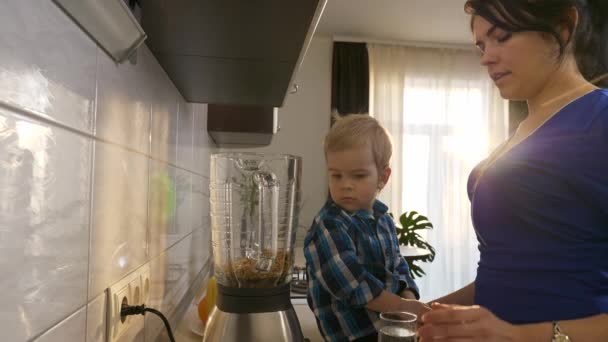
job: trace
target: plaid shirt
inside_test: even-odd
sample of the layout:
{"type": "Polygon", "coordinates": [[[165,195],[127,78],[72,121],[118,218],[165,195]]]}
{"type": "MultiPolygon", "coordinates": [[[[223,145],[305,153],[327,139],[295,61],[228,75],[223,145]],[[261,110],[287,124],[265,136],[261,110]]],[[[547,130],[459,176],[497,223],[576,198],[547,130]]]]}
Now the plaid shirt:
{"type": "Polygon", "coordinates": [[[307,298],[308,304],[314,313],[319,328],[327,341],[348,341],[376,333],[379,326],[379,313],[367,310],[366,305],[381,294],[384,289],[397,294],[405,288],[410,288],[419,298],[417,286],[409,274],[409,267],[400,253],[393,220],[387,213],[388,207],[378,200],[373,203],[373,214],[363,210],[350,214],[339,207],[330,199],[318,214],[306,236],[304,244],[304,251],[309,282],[307,298]]]}

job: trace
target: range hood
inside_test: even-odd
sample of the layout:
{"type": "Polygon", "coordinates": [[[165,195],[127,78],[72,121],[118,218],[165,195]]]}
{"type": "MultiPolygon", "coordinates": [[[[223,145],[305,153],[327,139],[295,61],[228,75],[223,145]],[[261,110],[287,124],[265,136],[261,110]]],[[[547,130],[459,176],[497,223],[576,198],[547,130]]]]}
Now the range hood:
{"type": "Polygon", "coordinates": [[[223,105],[208,104],[207,129],[208,133],[217,145],[224,147],[237,148],[242,147],[265,146],[270,144],[274,135],[279,130],[278,117],[278,109],[274,107],[233,105],[223,105]]]}
{"type": "Polygon", "coordinates": [[[305,54],[327,0],[299,0],[295,1],[275,0],[141,0],[141,24],[148,37],[146,43],[186,100],[190,102],[269,107],[281,107],[287,94],[293,86],[293,78],[305,54]]]}

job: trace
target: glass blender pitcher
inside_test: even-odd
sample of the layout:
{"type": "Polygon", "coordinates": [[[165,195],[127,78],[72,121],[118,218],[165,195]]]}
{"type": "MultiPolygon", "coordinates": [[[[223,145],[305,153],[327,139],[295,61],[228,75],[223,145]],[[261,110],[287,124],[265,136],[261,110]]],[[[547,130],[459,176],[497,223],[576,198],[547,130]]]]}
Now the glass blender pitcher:
{"type": "Polygon", "coordinates": [[[211,155],[210,176],[210,206],[214,272],[218,286],[217,308],[211,315],[206,328],[205,341],[212,341],[216,338],[223,341],[261,340],[268,341],[302,341],[301,330],[289,298],[289,288],[294,258],[294,248],[301,195],[300,191],[301,177],[301,158],[290,155],[247,153],[220,153],[211,155]],[[226,335],[226,331],[231,331],[234,338],[226,335]]]}

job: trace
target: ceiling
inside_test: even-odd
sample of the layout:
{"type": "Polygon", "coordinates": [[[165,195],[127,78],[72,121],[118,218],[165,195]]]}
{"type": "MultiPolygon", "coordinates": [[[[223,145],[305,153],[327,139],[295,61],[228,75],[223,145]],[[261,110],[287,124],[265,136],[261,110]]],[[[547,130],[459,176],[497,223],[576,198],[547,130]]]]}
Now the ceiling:
{"type": "Polygon", "coordinates": [[[369,40],[419,42],[458,44],[471,44],[471,34],[469,28],[469,16],[463,11],[465,0],[328,0],[315,35],[324,36],[346,36],[363,40],[369,40]]]}

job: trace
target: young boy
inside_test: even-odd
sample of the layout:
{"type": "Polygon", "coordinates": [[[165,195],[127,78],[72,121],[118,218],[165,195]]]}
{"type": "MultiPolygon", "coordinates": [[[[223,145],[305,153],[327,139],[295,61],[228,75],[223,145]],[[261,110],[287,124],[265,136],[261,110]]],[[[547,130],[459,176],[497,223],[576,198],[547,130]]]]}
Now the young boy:
{"type": "Polygon", "coordinates": [[[391,171],[389,165],[392,149],[390,137],[384,128],[373,118],[367,115],[350,115],[343,118],[338,118],[325,138],[324,147],[329,179],[329,186],[331,197],[317,215],[305,239],[304,250],[309,281],[307,298],[308,304],[314,313],[320,330],[327,341],[377,341],[377,330],[379,326],[379,313],[387,311],[407,311],[419,314],[428,310],[428,306],[416,300],[419,296],[417,286],[409,274],[408,265],[400,254],[394,222],[387,212],[388,208],[375,197],[388,181],[391,171]]]}

